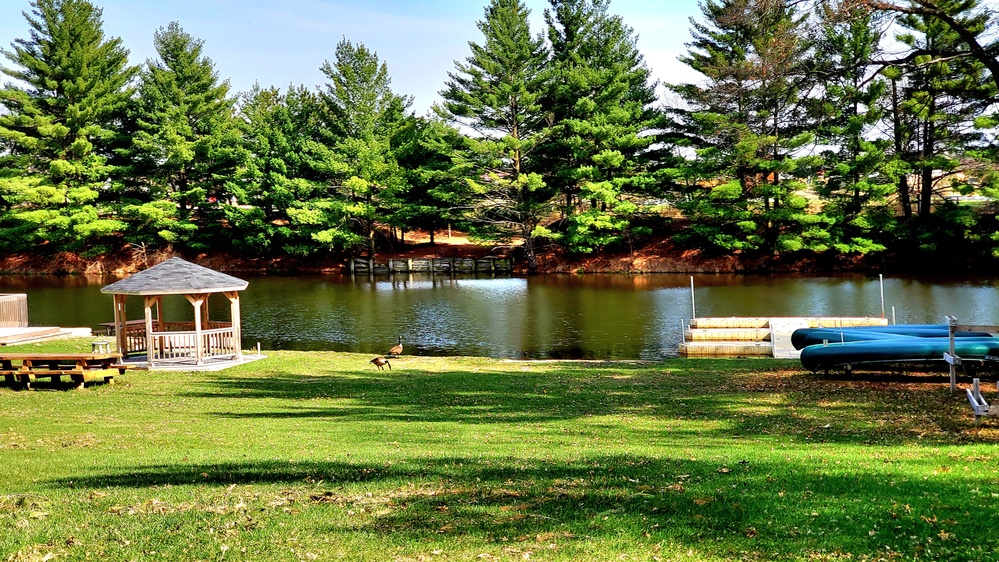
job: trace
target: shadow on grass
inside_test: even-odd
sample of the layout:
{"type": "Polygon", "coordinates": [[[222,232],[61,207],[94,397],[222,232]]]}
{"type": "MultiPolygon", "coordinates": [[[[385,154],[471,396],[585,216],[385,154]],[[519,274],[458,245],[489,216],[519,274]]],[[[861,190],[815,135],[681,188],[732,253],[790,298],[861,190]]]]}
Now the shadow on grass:
{"type": "MultiPolygon", "coordinates": [[[[74,476],[49,481],[50,485],[92,488],[140,488],[170,486],[286,485],[294,489],[282,495],[296,500],[298,510],[354,510],[360,504],[380,506],[350,524],[351,532],[404,534],[421,541],[439,535],[478,536],[498,541],[528,537],[599,538],[606,541],[625,536],[632,540],[724,549],[723,556],[746,552],[758,553],[756,558],[809,558],[808,553],[884,553],[905,559],[917,557],[994,559],[999,550],[999,530],[991,523],[999,519],[999,505],[986,492],[994,483],[987,469],[925,479],[887,464],[874,470],[830,466],[819,459],[812,464],[747,461],[734,457],[724,464],[682,458],[596,455],[561,463],[511,458],[420,457],[388,465],[341,462],[263,462],[151,466],[91,476],[74,476]]],[[[330,533],[346,531],[339,523],[327,523],[330,533]]]]}
{"type": "MultiPolygon", "coordinates": [[[[328,419],[371,421],[409,421],[478,424],[503,423],[540,423],[600,416],[631,416],[654,420],[718,421],[703,433],[782,436],[795,441],[816,440],[827,442],[899,444],[911,442],[954,442],[953,433],[969,428],[974,423],[964,400],[944,392],[945,384],[932,376],[909,376],[898,384],[876,376],[851,375],[849,380],[836,380],[796,371],[746,373],[716,377],[676,372],[670,369],[622,364],[543,373],[450,371],[442,372],[413,371],[389,374],[351,371],[324,376],[272,373],[265,377],[225,376],[199,382],[208,390],[182,394],[194,398],[279,399],[292,406],[284,409],[244,407],[210,413],[223,419],[328,419]]],[[[985,435],[982,442],[995,441],[997,437],[985,435]]]]}

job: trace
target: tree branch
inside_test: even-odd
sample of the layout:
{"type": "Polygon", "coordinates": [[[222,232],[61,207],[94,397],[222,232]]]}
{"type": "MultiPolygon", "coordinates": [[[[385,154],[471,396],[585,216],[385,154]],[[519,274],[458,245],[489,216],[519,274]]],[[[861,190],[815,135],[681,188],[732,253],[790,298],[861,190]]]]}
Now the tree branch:
{"type": "Polygon", "coordinates": [[[999,60],[991,53],[989,48],[982,45],[973,31],[940,8],[933,0],[910,0],[909,6],[904,6],[882,0],[860,0],[860,4],[871,9],[898,13],[933,17],[946,24],[951,30],[955,32],[968,47],[968,54],[981,62],[989,71],[995,84],[999,87],[999,60]]]}

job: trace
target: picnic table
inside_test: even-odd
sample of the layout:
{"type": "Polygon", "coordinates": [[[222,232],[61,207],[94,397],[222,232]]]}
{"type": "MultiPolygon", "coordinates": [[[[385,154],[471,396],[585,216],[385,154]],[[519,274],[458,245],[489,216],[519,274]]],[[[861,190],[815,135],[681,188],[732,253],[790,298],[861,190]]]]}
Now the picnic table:
{"type": "MultiPolygon", "coordinates": [[[[105,336],[111,336],[115,335],[115,322],[103,322],[96,325],[104,327],[105,336]]],[[[145,326],[145,319],[136,319],[134,320],[129,320],[125,322],[126,327],[131,326],[145,326]]]]}
{"type": "Polygon", "coordinates": [[[122,374],[133,366],[120,363],[121,353],[1,353],[0,358],[0,374],[10,386],[21,384],[30,389],[33,381],[39,378],[49,378],[54,382],[58,383],[63,375],[69,376],[76,388],[82,388],[87,379],[99,379],[110,384],[114,382],[114,373],[122,374]]]}

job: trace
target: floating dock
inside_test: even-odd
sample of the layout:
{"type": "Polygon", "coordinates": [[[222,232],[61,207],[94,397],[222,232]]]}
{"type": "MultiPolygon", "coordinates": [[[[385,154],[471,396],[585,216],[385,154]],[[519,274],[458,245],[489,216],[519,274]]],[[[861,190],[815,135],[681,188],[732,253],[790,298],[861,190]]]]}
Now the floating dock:
{"type": "Polygon", "coordinates": [[[708,317],[692,319],[684,331],[684,341],[680,343],[679,354],[683,357],[763,357],[795,359],[800,358],[800,351],[794,349],[790,337],[792,332],[799,328],[832,328],[866,326],[888,326],[888,319],[876,317],[708,317]]]}
{"type": "Polygon", "coordinates": [[[14,328],[4,327],[0,329],[0,346],[41,341],[61,337],[90,337],[92,334],[92,329],[84,327],[74,328],[52,327],[20,327],[14,328]]]}

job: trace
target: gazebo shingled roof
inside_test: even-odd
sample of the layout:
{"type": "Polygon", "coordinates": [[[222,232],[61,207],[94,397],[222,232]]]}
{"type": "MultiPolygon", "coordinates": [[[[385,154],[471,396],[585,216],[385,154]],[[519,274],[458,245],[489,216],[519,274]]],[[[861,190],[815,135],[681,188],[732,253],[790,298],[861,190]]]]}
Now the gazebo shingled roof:
{"type": "Polygon", "coordinates": [[[247,281],[189,262],[177,257],[173,257],[161,263],[121,280],[103,287],[100,292],[108,294],[144,295],[186,294],[212,292],[227,292],[244,290],[248,285],[247,281]]]}

